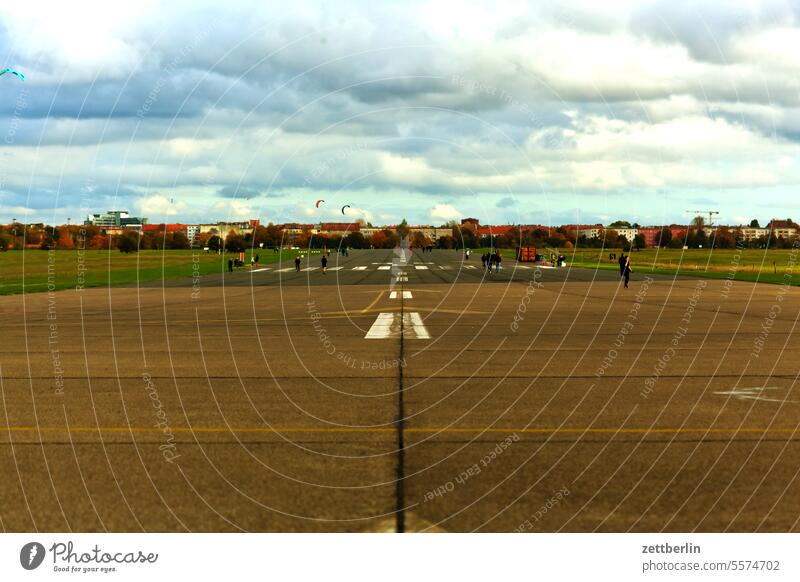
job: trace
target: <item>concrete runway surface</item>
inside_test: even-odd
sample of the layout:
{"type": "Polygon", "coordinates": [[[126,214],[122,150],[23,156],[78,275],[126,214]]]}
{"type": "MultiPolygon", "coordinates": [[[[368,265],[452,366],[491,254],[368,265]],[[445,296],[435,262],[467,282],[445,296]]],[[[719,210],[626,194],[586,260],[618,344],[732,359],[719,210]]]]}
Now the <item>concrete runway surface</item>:
{"type": "Polygon", "coordinates": [[[333,255],[324,276],[314,255],[295,273],[293,265],[131,287],[0,297],[3,340],[0,349],[0,525],[4,531],[715,531],[798,531],[800,515],[800,404],[797,318],[800,312],[797,287],[634,275],[630,289],[623,289],[614,271],[539,269],[506,261],[500,273],[485,274],[475,254],[466,264],[457,251],[353,251],[349,257],[333,255]]]}

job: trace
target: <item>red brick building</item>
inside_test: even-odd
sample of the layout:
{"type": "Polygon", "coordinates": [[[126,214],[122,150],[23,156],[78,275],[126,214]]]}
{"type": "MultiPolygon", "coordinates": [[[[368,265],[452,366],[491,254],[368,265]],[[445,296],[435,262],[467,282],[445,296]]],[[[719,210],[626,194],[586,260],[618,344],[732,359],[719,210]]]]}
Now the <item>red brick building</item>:
{"type": "Polygon", "coordinates": [[[167,233],[183,232],[186,235],[188,230],[188,225],[179,223],[167,224],[162,223],[160,224],[143,224],[141,228],[141,232],[144,233],[150,232],[167,233]]]}

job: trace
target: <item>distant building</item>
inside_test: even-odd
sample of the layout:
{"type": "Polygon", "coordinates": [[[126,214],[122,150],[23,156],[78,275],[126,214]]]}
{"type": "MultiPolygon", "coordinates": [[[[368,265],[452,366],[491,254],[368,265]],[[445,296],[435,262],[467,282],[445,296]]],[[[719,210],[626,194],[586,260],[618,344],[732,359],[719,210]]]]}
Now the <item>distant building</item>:
{"type": "Polygon", "coordinates": [[[474,231],[477,236],[512,236],[515,234],[519,234],[519,227],[514,225],[491,225],[487,226],[478,226],[474,231]]]}
{"type": "Polygon", "coordinates": [[[766,226],[772,238],[792,238],[796,236],[798,232],[798,225],[792,221],[786,220],[778,220],[774,219],[766,226]]]}
{"type": "Polygon", "coordinates": [[[187,234],[188,226],[189,225],[176,223],[170,224],[144,224],[141,229],[143,233],[148,232],[173,233],[180,232],[187,234]]]}
{"type": "Polygon", "coordinates": [[[143,226],[147,223],[147,218],[130,216],[128,211],[110,210],[101,214],[91,214],[86,217],[84,224],[87,225],[97,226],[108,234],[117,234],[126,229],[132,229],[141,230],[143,226]]]}
{"type": "Polygon", "coordinates": [[[757,240],[762,237],[767,237],[769,233],[769,229],[760,227],[756,228],[757,227],[742,226],[739,230],[741,234],[743,239],[749,242],[757,240]]]}
{"type": "Polygon", "coordinates": [[[639,233],[639,229],[631,227],[616,227],[610,226],[606,229],[612,229],[616,231],[620,235],[625,237],[629,243],[632,243],[634,239],[639,233]]]}
{"type": "Polygon", "coordinates": [[[320,224],[316,233],[321,235],[334,236],[346,236],[351,233],[360,231],[360,223],[348,223],[326,222],[320,224]]]}
{"type": "MultiPolygon", "coordinates": [[[[452,228],[441,228],[428,225],[418,225],[416,226],[409,226],[408,230],[410,234],[413,233],[418,232],[429,239],[434,242],[439,238],[445,236],[452,236],[452,228]]],[[[394,232],[398,226],[388,226],[387,229],[394,232]]],[[[384,229],[382,228],[371,229],[376,232],[384,229]]],[[[365,231],[362,227],[362,233],[365,231]]],[[[369,236],[365,234],[364,236],[369,236]]]]}
{"type": "Polygon", "coordinates": [[[193,225],[186,225],[186,233],[187,237],[192,244],[200,233],[200,224],[195,224],[193,225]]]}
{"type": "Polygon", "coordinates": [[[638,230],[638,234],[644,238],[644,246],[647,248],[652,248],[658,246],[660,234],[666,228],[662,226],[652,226],[648,227],[640,227],[638,230]]]}
{"type": "Polygon", "coordinates": [[[569,231],[574,230],[577,238],[584,236],[587,238],[597,238],[604,228],[602,224],[595,224],[591,225],[581,224],[570,224],[563,227],[569,231]]]}
{"type": "Polygon", "coordinates": [[[250,221],[230,223],[224,222],[220,222],[212,224],[203,224],[197,225],[199,228],[199,233],[203,234],[207,233],[216,235],[225,240],[229,234],[233,233],[242,236],[253,233],[255,226],[259,224],[258,220],[252,219],[250,221]]]}
{"type": "Polygon", "coordinates": [[[467,228],[473,231],[473,232],[480,228],[480,221],[475,218],[466,218],[461,220],[461,225],[463,228],[467,228]]]}
{"type": "Polygon", "coordinates": [[[316,228],[314,224],[293,223],[284,223],[286,224],[277,225],[278,229],[284,232],[288,235],[296,235],[312,231],[316,228]]]}
{"type": "Polygon", "coordinates": [[[679,225],[673,224],[667,227],[670,230],[673,240],[678,239],[683,241],[686,240],[687,235],[688,227],[684,225],[679,225]]]}
{"type": "Polygon", "coordinates": [[[386,227],[361,227],[360,231],[362,235],[366,238],[370,237],[376,233],[382,231],[386,229],[386,227]]]}

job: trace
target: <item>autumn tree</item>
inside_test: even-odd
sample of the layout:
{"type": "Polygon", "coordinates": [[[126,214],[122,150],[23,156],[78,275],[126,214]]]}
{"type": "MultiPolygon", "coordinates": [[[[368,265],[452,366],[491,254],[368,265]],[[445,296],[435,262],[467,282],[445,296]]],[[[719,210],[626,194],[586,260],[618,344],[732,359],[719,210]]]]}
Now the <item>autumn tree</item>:
{"type": "Polygon", "coordinates": [[[126,230],[122,234],[115,236],[115,246],[123,253],[129,253],[138,252],[139,248],[139,233],[130,230],[126,230]]]}
{"type": "Polygon", "coordinates": [[[57,228],[58,235],[57,242],[57,249],[74,249],[74,242],[72,238],[71,232],[67,226],[62,226],[57,228]]]}
{"type": "Polygon", "coordinates": [[[211,234],[206,241],[206,245],[209,249],[213,251],[217,251],[221,249],[223,245],[223,241],[222,241],[221,237],[216,234],[211,234]]]}
{"type": "Polygon", "coordinates": [[[664,248],[668,246],[672,239],[672,231],[668,228],[664,228],[658,233],[656,241],[657,246],[664,248]]]}
{"type": "Polygon", "coordinates": [[[409,226],[406,219],[404,218],[397,226],[396,231],[398,236],[402,238],[408,236],[410,231],[409,226]]]}
{"type": "Polygon", "coordinates": [[[414,231],[411,235],[410,240],[413,247],[419,248],[432,245],[432,241],[420,231],[414,231]]]}
{"type": "Polygon", "coordinates": [[[344,246],[356,249],[362,249],[369,248],[369,243],[361,232],[351,232],[344,238],[343,242],[344,246]]]}
{"type": "Polygon", "coordinates": [[[243,237],[235,231],[230,231],[225,239],[225,250],[229,252],[239,253],[244,251],[246,246],[243,237]]]}
{"type": "Polygon", "coordinates": [[[88,247],[92,249],[96,249],[100,250],[104,249],[108,249],[110,241],[108,237],[104,235],[100,234],[96,234],[90,239],[88,243],[88,247]]]}

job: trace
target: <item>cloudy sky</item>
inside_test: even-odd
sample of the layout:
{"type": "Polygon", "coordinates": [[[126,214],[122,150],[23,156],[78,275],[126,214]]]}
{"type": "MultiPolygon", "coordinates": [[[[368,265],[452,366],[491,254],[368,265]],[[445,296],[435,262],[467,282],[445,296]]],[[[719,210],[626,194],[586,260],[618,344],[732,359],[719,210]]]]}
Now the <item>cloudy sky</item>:
{"type": "Polygon", "coordinates": [[[410,1],[254,2],[51,2],[0,0],[0,66],[17,68],[27,76],[24,82],[10,75],[0,76],[0,221],[76,222],[89,212],[123,208],[157,221],[197,222],[258,217],[265,221],[315,221],[341,218],[340,207],[350,203],[349,217],[390,224],[404,217],[414,223],[435,223],[474,215],[486,223],[606,222],[618,218],[650,224],[688,221],[686,210],[715,209],[725,223],[800,216],[800,6],[790,1],[654,1],[416,2],[410,1]]]}

